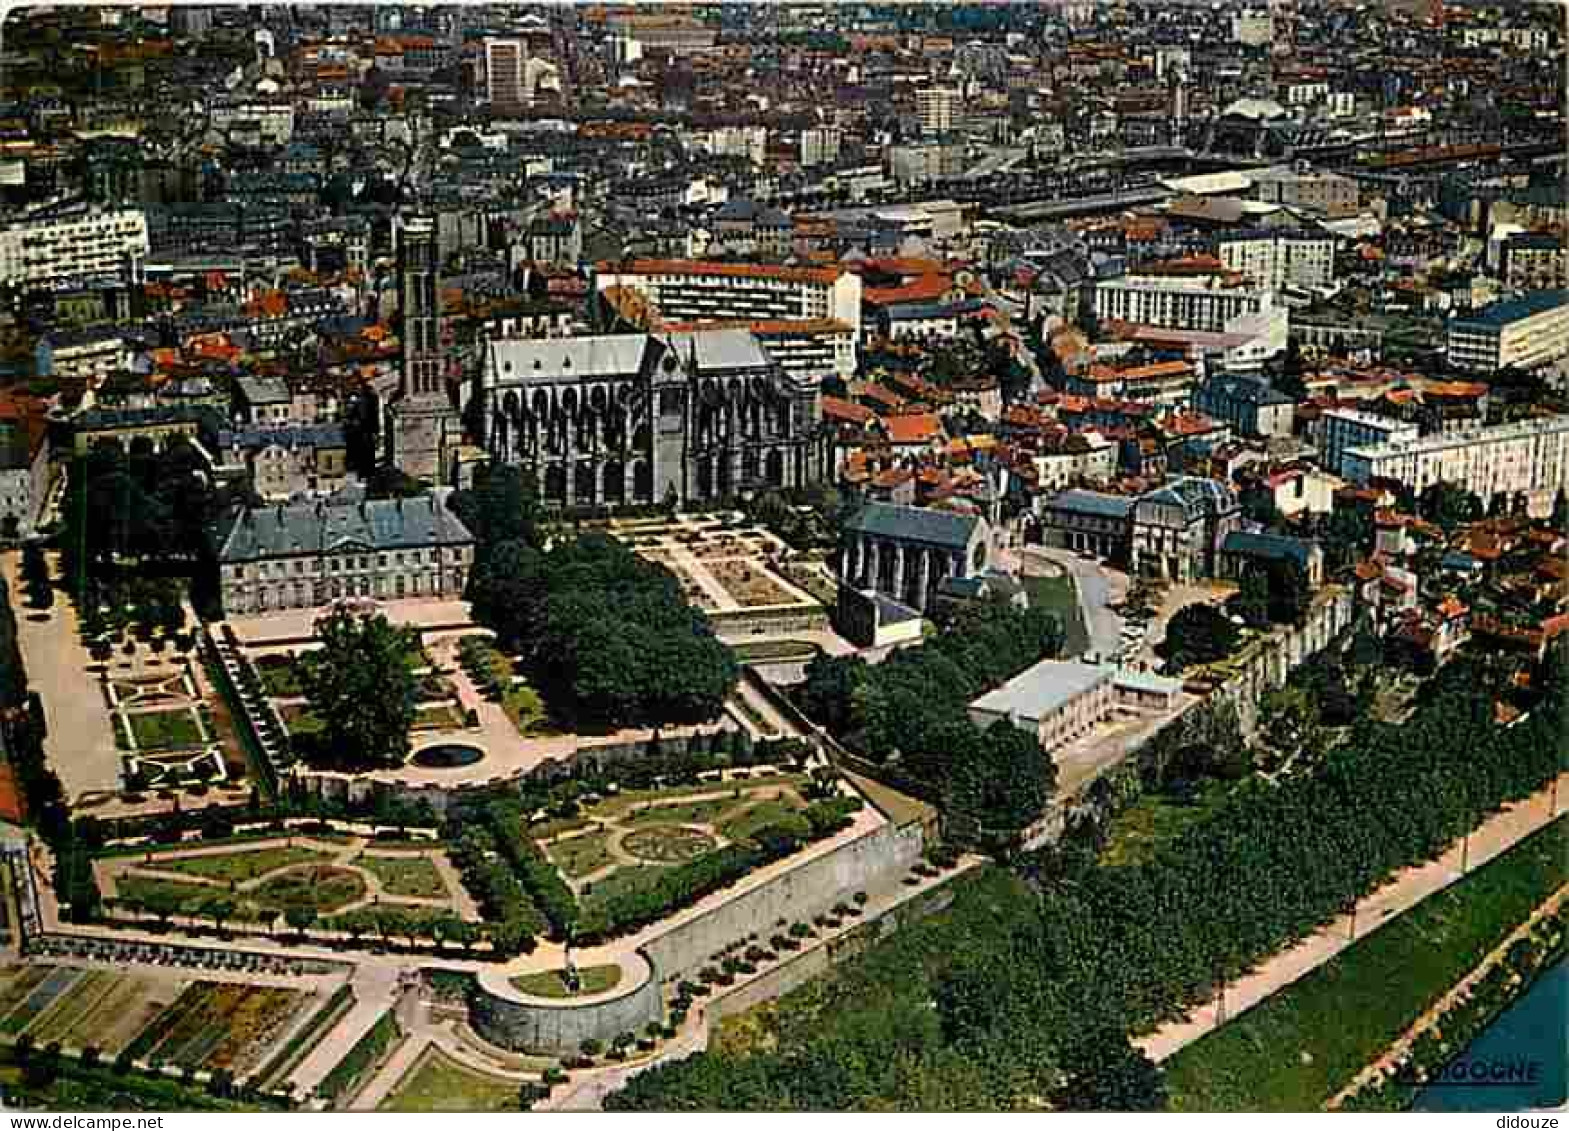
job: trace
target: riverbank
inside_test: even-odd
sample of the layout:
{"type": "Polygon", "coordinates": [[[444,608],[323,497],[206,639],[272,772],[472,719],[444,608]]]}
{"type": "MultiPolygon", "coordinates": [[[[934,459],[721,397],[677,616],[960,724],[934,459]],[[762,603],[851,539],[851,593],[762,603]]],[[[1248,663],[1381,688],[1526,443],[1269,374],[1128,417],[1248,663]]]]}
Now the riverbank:
{"type": "Polygon", "coordinates": [[[1479,1110],[1514,1110],[1524,1107],[1553,1107],[1563,1102],[1562,1077],[1565,1044],[1562,1012],[1553,1021],[1548,1048],[1531,1047],[1529,1042],[1507,1047],[1499,1057],[1479,1055],[1471,1046],[1532,989],[1543,972],[1561,966],[1565,951],[1564,887],[1491,954],[1396,1044],[1326,1107],[1351,1111],[1400,1111],[1409,1109],[1424,1094],[1431,1110],[1468,1109],[1464,1092],[1481,1088],[1512,1087],[1516,1095],[1506,1102],[1500,1092],[1492,1091],[1479,1110]],[[1556,1093],[1549,1073],[1559,1069],[1556,1093]]]}
{"type": "Polygon", "coordinates": [[[1174,1053],[1163,1065],[1173,1111],[1309,1111],[1318,1110],[1380,1056],[1565,883],[1564,851],[1569,821],[1561,817],[1444,890],[1433,895],[1231,1022],[1174,1053]]]}

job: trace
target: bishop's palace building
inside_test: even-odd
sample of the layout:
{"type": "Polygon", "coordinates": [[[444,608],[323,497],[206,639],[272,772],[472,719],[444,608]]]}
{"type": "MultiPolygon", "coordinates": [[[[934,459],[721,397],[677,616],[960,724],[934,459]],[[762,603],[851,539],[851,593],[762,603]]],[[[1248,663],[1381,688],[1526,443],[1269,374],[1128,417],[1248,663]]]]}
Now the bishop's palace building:
{"type": "Polygon", "coordinates": [[[435,396],[425,375],[436,370],[430,351],[440,336],[431,332],[427,301],[440,291],[434,277],[433,229],[418,220],[404,227],[399,255],[403,381],[387,407],[388,454],[394,464],[417,479],[450,481],[467,421],[469,442],[479,444],[493,461],[531,469],[544,502],[554,507],[703,502],[767,489],[800,487],[821,480],[831,457],[831,438],[820,423],[820,374],[784,369],[750,330],[731,328],[559,338],[495,338],[482,342],[479,370],[456,389],[435,396]]]}

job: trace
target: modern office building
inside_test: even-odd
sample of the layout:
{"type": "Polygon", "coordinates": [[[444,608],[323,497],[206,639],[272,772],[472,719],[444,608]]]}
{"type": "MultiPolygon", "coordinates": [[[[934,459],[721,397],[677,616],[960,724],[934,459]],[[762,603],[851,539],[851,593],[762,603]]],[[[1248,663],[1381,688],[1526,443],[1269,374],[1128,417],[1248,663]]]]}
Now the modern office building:
{"type": "Polygon", "coordinates": [[[1569,354],[1569,290],[1529,292],[1521,298],[1495,303],[1467,317],[1452,321],[1448,327],[1447,356],[1451,365],[1480,372],[1491,372],[1508,367],[1534,369],[1569,354]]]}
{"type": "Polygon", "coordinates": [[[1050,751],[1083,737],[1119,712],[1140,714],[1167,710],[1175,703],[1181,689],[1180,681],[1105,665],[1045,659],[971,703],[967,711],[973,723],[982,729],[1002,720],[1036,735],[1043,748],[1050,751]]]}
{"type": "Polygon", "coordinates": [[[1350,408],[1331,408],[1322,412],[1318,421],[1318,443],[1322,466],[1337,475],[1345,476],[1345,454],[1348,450],[1417,439],[1420,430],[1417,424],[1350,408]]]}
{"type": "Polygon", "coordinates": [[[1335,238],[1328,233],[1303,229],[1251,229],[1221,234],[1218,240],[1218,256],[1228,270],[1240,272],[1255,285],[1279,290],[1287,287],[1325,288],[1333,285],[1335,273],[1335,238]]]}
{"type": "Polygon", "coordinates": [[[1275,308],[1275,293],[1267,288],[1232,282],[1223,276],[1190,277],[1125,275],[1095,282],[1091,300],[1094,316],[1101,321],[1116,320],[1142,325],[1220,333],[1238,316],[1270,312],[1275,308]]]}
{"type": "Polygon", "coordinates": [[[513,109],[525,107],[529,101],[526,88],[527,45],[520,39],[485,38],[484,43],[486,97],[491,106],[513,109]]]}

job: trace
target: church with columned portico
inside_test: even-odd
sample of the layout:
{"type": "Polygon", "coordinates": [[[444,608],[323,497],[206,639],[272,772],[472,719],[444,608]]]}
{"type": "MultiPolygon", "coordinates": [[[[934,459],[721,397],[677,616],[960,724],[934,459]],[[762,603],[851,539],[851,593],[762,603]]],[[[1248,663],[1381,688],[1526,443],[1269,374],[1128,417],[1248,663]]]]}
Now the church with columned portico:
{"type": "Polygon", "coordinates": [[[949,578],[970,578],[983,574],[990,564],[991,530],[984,517],[928,508],[869,502],[846,523],[841,548],[841,581],[854,589],[873,592],[924,613],[931,607],[942,583],[949,578]]]}

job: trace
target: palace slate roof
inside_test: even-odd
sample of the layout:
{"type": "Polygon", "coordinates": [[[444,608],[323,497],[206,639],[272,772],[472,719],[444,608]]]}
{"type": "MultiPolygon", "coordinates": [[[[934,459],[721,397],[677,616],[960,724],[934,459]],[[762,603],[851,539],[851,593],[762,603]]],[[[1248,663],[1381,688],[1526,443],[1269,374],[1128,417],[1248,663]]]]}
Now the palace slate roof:
{"type": "Polygon", "coordinates": [[[243,512],[231,530],[220,553],[221,562],[234,563],[332,552],[341,547],[360,545],[375,551],[472,544],[474,536],[448,507],[451,489],[443,489],[417,498],[376,500],[353,504],[322,502],[254,508],[243,512]]]}

